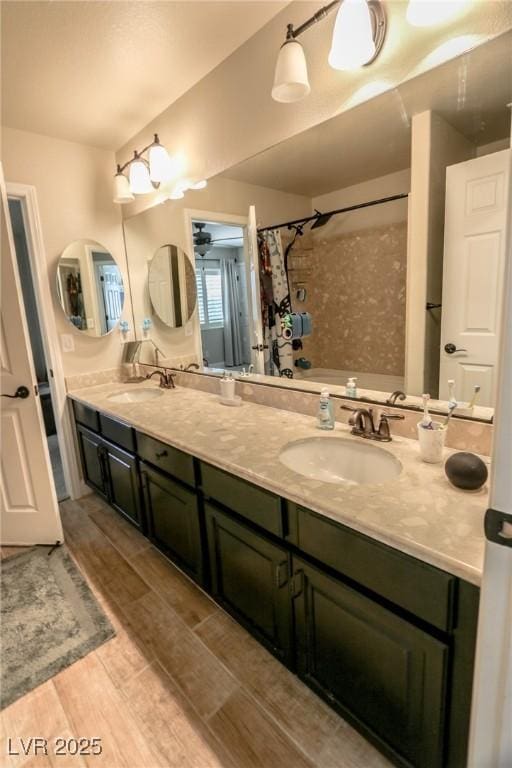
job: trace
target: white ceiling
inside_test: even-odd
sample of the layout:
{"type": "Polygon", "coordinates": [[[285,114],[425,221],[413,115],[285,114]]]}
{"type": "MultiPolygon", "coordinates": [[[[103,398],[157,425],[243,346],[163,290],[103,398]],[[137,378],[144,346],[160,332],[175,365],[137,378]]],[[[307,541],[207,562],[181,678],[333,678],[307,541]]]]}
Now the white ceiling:
{"type": "Polygon", "coordinates": [[[507,33],[368,101],[293,137],[237,165],[220,175],[228,178],[273,189],[314,197],[406,168],[410,165],[411,119],[413,115],[428,109],[434,110],[478,146],[508,137],[510,130],[510,111],[506,105],[512,101],[512,31],[507,33]]]}
{"type": "Polygon", "coordinates": [[[271,0],[206,1],[156,2],[152,0],[122,1],[38,1],[11,0],[1,3],[2,83],[2,123],[7,126],[109,149],[117,150],[161,112],[188,90],[262,27],[288,3],[271,0]]]}

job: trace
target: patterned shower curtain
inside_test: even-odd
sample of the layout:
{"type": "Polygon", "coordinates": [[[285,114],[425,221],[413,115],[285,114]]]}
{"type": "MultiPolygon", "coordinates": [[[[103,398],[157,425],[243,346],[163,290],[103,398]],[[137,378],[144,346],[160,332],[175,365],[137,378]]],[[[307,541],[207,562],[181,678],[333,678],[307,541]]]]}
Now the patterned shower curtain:
{"type": "Polygon", "coordinates": [[[291,304],[288,277],[285,266],[285,257],[279,230],[268,230],[258,235],[263,330],[264,334],[264,343],[269,345],[269,355],[265,362],[265,374],[293,378],[293,351],[291,341],[285,340],[282,335],[282,326],[281,319],[291,312],[291,304]]]}

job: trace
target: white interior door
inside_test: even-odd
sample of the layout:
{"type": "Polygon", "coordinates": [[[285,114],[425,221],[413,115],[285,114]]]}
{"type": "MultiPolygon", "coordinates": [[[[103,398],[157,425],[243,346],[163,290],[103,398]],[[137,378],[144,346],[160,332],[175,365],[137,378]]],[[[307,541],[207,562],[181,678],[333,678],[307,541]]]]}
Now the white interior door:
{"type": "Polygon", "coordinates": [[[25,316],[21,300],[21,292],[2,167],[0,163],[1,223],[1,297],[0,320],[0,371],[2,447],[1,452],[0,542],[5,545],[51,544],[64,540],[44,431],[43,419],[35,388],[36,380],[30,349],[25,316]],[[29,396],[10,398],[4,396],[14,394],[20,387],[26,387],[29,396]]]}
{"type": "Polygon", "coordinates": [[[251,330],[250,336],[251,360],[255,373],[264,373],[264,343],[262,326],[259,269],[256,214],[255,206],[250,206],[248,218],[247,230],[246,266],[248,299],[251,330]]]}
{"type": "Polygon", "coordinates": [[[499,328],[501,315],[506,246],[507,209],[509,200],[510,149],[447,167],[445,233],[439,390],[441,399],[448,399],[447,379],[455,379],[455,397],[463,402],[470,399],[475,385],[480,385],[479,405],[494,406],[497,379],[496,370],[499,348],[499,328]]]}

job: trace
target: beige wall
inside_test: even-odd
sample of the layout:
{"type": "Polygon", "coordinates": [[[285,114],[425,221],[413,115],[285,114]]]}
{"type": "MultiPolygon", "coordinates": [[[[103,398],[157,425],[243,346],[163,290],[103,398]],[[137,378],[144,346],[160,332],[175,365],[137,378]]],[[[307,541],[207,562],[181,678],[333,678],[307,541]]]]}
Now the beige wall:
{"type": "MultiPolygon", "coordinates": [[[[311,94],[301,102],[283,105],[273,101],[270,94],[276,57],[285,35],[287,22],[299,24],[325,3],[296,2],[289,5],[255,35],[135,136],[116,154],[121,163],[130,158],[133,150],[146,145],[154,132],[159,132],[162,143],[173,153],[181,150],[188,162],[187,174],[193,178],[210,178],[255,154],[312,126],[321,123],[353,106],[354,93],[365,85],[384,80],[392,87],[436,63],[426,63],[426,57],[441,43],[452,37],[475,36],[482,41],[507,29],[512,25],[512,2],[486,1],[467,4],[460,15],[441,28],[414,29],[405,22],[406,2],[385,2],[388,19],[388,33],[382,53],[372,65],[350,73],[333,71],[328,65],[327,58],[334,15],[307,31],[302,38],[307,56],[311,94]]],[[[148,195],[125,207],[130,214],[151,204],[148,195]]]]}
{"type": "Polygon", "coordinates": [[[141,328],[144,317],[151,317],[154,325],[148,335],[169,359],[189,355],[199,356],[199,325],[196,310],[187,326],[180,328],[170,329],[153,317],[147,287],[147,263],[162,244],[173,243],[188,252],[191,237],[186,224],[186,211],[201,211],[202,215],[208,213],[247,217],[250,205],[256,205],[258,226],[309,215],[312,211],[310,198],[276,191],[217,177],[203,191],[189,192],[184,200],[168,201],[124,220],[125,237],[137,338],[142,338],[141,328]]]}
{"type": "MultiPolygon", "coordinates": [[[[342,208],[403,193],[410,193],[410,169],[405,169],[313,198],[313,208],[323,212],[342,208]]],[[[322,228],[314,231],[314,237],[320,240],[325,233],[330,237],[338,234],[345,234],[368,227],[379,227],[402,222],[407,220],[407,198],[338,215],[322,228]]]]}
{"type": "MultiPolygon", "coordinates": [[[[121,333],[116,330],[102,338],[92,338],[74,328],[66,319],[58,301],[55,285],[58,259],[67,245],[77,239],[83,238],[97,241],[113,255],[126,279],[126,264],[119,207],[113,204],[111,198],[111,177],[114,158],[111,152],[4,127],[2,133],[2,152],[6,181],[30,185],[36,187],[48,273],[58,334],[72,334],[76,351],[62,354],[65,376],[115,367],[121,359],[121,333]]],[[[132,325],[130,296],[127,291],[123,316],[132,325]]]]}

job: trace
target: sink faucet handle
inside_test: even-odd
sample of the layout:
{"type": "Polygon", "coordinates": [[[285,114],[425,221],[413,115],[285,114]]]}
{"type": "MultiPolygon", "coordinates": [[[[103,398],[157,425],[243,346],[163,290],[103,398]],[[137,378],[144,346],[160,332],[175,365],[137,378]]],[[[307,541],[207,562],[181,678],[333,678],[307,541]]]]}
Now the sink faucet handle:
{"type": "Polygon", "coordinates": [[[404,420],[405,416],[402,414],[386,412],[382,412],[380,417],[381,419],[385,418],[388,420],[404,420]]]}

